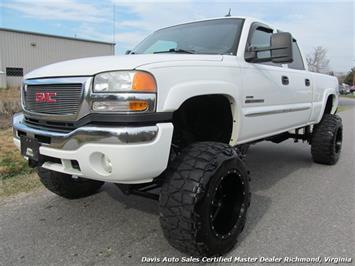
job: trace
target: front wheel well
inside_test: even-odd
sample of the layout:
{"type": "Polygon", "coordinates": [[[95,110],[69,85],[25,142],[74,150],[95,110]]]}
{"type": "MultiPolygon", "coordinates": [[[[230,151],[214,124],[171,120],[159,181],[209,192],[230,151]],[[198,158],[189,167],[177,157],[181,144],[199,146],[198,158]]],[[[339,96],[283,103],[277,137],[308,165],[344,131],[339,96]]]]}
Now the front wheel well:
{"type": "Polygon", "coordinates": [[[187,100],[174,112],[173,117],[174,132],[173,137],[173,144],[183,147],[194,142],[203,141],[214,141],[218,142],[229,143],[231,138],[233,126],[233,118],[230,99],[226,95],[213,94],[209,95],[196,96],[187,100]]]}

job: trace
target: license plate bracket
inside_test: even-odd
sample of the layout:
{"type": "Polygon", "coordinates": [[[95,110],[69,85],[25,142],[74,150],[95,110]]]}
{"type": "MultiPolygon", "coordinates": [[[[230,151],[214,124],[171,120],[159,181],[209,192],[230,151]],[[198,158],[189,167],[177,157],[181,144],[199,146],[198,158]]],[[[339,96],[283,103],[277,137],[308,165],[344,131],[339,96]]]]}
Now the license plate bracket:
{"type": "Polygon", "coordinates": [[[40,154],[39,153],[39,149],[40,145],[37,139],[30,137],[26,136],[22,136],[20,137],[21,147],[21,154],[24,156],[26,156],[31,159],[35,161],[39,161],[40,154]]]}

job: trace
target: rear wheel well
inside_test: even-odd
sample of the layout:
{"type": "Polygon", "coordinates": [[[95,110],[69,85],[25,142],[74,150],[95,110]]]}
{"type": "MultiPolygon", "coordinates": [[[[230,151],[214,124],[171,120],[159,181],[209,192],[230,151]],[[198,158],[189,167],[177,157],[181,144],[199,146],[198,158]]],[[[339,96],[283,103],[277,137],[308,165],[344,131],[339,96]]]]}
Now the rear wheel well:
{"type": "Polygon", "coordinates": [[[186,146],[191,143],[199,141],[213,141],[226,143],[230,143],[233,125],[233,118],[230,101],[227,96],[215,94],[211,95],[196,96],[187,100],[174,112],[173,117],[174,130],[173,139],[173,144],[182,147],[186,146]]]}
{"type": "Polygon", "coordinates": [[[324,110],[324,114],[331,114],[332,108],[333,110],[333,105],[334,95],[329,95],[327,99],[326,105],[324,110]]]}

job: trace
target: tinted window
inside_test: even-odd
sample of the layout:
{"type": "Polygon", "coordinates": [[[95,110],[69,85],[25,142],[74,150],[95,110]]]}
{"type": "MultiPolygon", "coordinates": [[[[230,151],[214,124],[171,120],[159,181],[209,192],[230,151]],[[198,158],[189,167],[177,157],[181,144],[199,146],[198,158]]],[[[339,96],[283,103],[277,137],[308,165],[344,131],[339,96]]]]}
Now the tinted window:
{"type": "Polygon", "coordinates": [[[293,41],[292,50],[293,48],[293,62],[288,64],[288,67],[294,69],[301,70],[305,70],[305,69],[302,57],[300,51],[299,47],[298,46],[296,41],[293,41]]]}
{"type": "Polygon", "coordinates": [[[272,33],[272,31],[268,29],[266,29],[259,27],[254,32],[251,39],[251,46],[254,47],[269,47],[270,45],[270,41],[272,33]]]}
{"type": "Polygon", "coordinates": [[[235,52],[236,45],[238,42],[243,23],[243,19],[220,19],[216,20],[212,20],[185,24],[162,29],[155,32],[142,41],[133,51],[135,54],[148,54],[162,52],[169,52],[170,49],[185,50],[200,54],[231,54],[235,52]]]}
{"type": "MultiPolygon", "coordinates": [[[[267,29],[260,27],[259,26],[254,32],[251,39],[250,44],[251,47],[260,48],[270,47],[270,41],[272,33],[272,30],[267,29]]],[[[268,58],[271,56],[270,51],[267,51],[263,52],[258,52],[258,58],[268,58]]]]}
{"type": "MultiPolygon", "coordinates": [[[[261,27],[257,27],[251,34],[250,45],[251,47],[260,48],[270,47],[271,35],[273,34],[273,30],[268,28],[261,27]]],[[[271,56],[271,52],[269,51],[266,51],[262,52],[258,52],[257,55],[258,58],[270,58],[271,56]]],[[[282,65],[273,63],[271,61],[260,63],[263,64],[275,66],[282,67],[282,65]]]]}
{"type": "Polygon", "coordinates": [[[154,53],[154,51],[166,51],[170,49],[176,49],[177,47],[177,43],[173,41],[169,41],[159,40],[156,42],[146,50],[146,53],[154,53]]]}

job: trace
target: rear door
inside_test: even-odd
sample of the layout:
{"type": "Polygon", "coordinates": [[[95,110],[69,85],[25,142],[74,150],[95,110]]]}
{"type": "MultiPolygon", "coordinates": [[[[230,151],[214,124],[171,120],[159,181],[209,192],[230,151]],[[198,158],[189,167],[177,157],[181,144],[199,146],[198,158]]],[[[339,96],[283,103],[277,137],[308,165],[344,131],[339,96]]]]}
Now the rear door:
{"type": "MultiPolygon", "coordinates": [[[[313,97],[313,85],[312,74],[308,71],[306,71],[305,67],[305,63],[301,54],[301,52],[296,40],[294,38],[293,43],[293,62],[287,65],[289,75],[292,79],[292,86],[294,91],[297,95],[297,99],[302,102],[305,106],[311,106],[313,97]]],[[[301,120],[307,122],[310,120],[311,110],[310,108],[308,117],[302,115],[301,120]]]]}
{"type": "MultiPolygon", "coordinates": [[[[284,131],[302,124],[308,119],[311,109],[311,90],[305,89],[305,86],[300,86],[301,81],[305,74],[300,70],[293,69],[290,71],[287,65],[275,64],[271,62],[261,63],[246,63],[242,71],[243,75],[243,97],[242,116],[243,130],[240,131],[239,141],[243,141],[257,139],[261,137],[275,134],[284,131]]],[[[254,23],[250,30],[246,47],[246,51],[249,47],[266,47],[270,46],[270,40],[274,30],[270,27],[264,24],[258,23],[254,23]]],[[[258,53],[258,57],[270,57],[270,51],[258,53]]]]}

